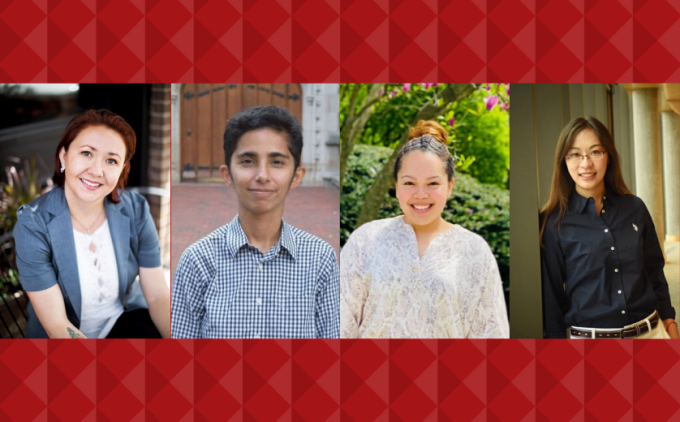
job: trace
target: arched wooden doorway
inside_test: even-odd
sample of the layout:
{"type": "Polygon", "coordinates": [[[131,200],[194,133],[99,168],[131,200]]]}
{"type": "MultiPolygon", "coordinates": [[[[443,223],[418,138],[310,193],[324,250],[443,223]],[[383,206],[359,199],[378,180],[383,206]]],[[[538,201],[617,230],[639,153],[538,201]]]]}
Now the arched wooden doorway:
{"type": "Polygon", "coordinates": [[[302,120],[302,93],[300,84],[185,84],[181,88],[180,130],[181,136],[180,161],[182,181],[221,181],[219,167],[224,164],[223,143],[223,136],[227,120],[244,108],[269,104],[285,107],[299,119],[302,120]]]}

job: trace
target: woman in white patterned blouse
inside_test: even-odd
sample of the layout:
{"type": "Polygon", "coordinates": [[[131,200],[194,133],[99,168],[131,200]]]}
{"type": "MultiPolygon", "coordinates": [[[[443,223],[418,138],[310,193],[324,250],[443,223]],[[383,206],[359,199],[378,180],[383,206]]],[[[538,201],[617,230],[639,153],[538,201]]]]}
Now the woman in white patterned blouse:
{"type": "Polygon", "coordinates": [[[441,215],[454,184],[454,162],[446,146],[447,132],[435,121],[421,121],[409,131],[410,140],[399,153],[394,170],[396,193],[403,215],[367,223],[353,232],[341,252],[340,263],[341,318],[340,329],[342,338],[509,338],[509,327],[501,280],[495,258],[485,240],[476,234],[444,220],[441,215]]]}

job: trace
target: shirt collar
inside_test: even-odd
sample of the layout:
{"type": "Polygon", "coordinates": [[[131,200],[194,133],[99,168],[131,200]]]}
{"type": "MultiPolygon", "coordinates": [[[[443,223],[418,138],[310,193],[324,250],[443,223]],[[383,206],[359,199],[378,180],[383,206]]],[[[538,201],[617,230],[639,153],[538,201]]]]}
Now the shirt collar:
{"type": "MultiPolygon", "coordinates": [[[[587,205],[590,198],[586,198],[579,194],[574,190],[574,191],[570,200],[571,205],[577,212],[582,213],[585,209],[587,205]]],[[[605,192],[603,196],[603,203],[608,203],[614,206],[616,199],[616,195],[614,194],[605,192]]]]}
{"type": "Polygon", "coordinates": [[[282,232],[279,244],[282,248],[283,247],[295,260],[297,247],[296,240],[292,227],[283,220],[282,221],[282,232]]]}
{"type": "MultiPolygon", "coordinates": [[[[249,245],[248,239],[241,226],[239,217],[237,214],[228,225],[228,230],[226,238],[226,248],[233,258],[242,247],[249,245]]],[[[283,247],[295,260],[297,247],[296,239],[291,226],[282,219],[282,227],[280,239],[274,247],[274,257],[283,247]]]]}
{"type": "Polygon", "coordinates": [[[603,198],[603,202],[608,203],[611,205],[616,205],[616,200],[617,202],[618,197],[616,194],[612,193],[605,193],[603,198]]]}

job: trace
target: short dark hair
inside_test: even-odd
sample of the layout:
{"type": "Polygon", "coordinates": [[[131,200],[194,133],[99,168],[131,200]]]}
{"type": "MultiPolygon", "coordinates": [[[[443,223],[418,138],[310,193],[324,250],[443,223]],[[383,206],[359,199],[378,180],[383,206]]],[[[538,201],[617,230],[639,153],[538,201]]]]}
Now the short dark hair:
{"type": "Polygon", "coordinates": [[[114,131],[121,137],[126,147],[126,151],[122,171],[116,186],[109,195],[109,199],[114,203],[119,203],[131,167],[130,161],[135,152],[136,144],[136,135],[134,130],[122,117],[115,113],[105,109],[89,109],[74,117],[68,124],[64,134],[56,148],[54,161],[55,169],[53,180],[57,186],[63,186],[65,181],[65,175],[60,171],[61,167],[60,153],[62,146],[67,152],[70,145],[80,132],[86,128],[95,126],[104,127],[114,131]]]}
{"type": "Polygon", "coordinates": [[[230,160],[235,150],[237,149],[240,138],[246,133],[250,131],[266,128],[279,132],[286,135],[288,142],[288,147],[294,159],[296,169],[299,167],[303,145],[302,130],[301,124],[295,116],[286,109],[278,106],[269,105],[255,107],[246,109],[236,114],[228,121],[223,138],[223,143],[225,162],[228,168],[230,168],[230,160]]]}

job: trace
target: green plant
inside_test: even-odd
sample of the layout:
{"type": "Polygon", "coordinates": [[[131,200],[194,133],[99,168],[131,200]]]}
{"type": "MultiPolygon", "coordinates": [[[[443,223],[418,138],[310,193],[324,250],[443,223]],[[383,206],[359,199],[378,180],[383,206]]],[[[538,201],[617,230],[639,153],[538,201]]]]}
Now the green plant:
{"type": "MultiPolygon", "coordinates": [[[[37,153],[21,161],[17,159],[18,165],[10,165],[5,168],[7,183],[0,183],[0,234],[12,232],[17,220],[16,212],[20,206],[30,203],[41,194],[41,184],[37,162],[37,153]]],[[[11,261],[15,259],[12,247],[6,248],[8,242],[12,242],[12,238],[0,245],[1,250],[0,269],[0,293],[6,297],[16,292],[19,286],[19,274],[12,269],[11,261]]]]}
{"type": "MultiPolygon", "coordinates": [[[[493,184],[508,189],[509,150],[509,86],[505,84],[480,84],[468,95],[447,105],[445,111],[435,118],[449,133],[450,151],[466,164],[458,167],[459,171],[470,175],[487,184],[493,184]]],[[[357,144],[373,145],[394,148],[412,124],[414,118],[425,103],[442,104],[442,94],[448,84],[435,84],[425,83],[417,84],[408,83],[404,84],[380,84],[380,100],[372,104],[371,113],[356,141],[357,144]]],[[[341,127],[349,112],[354,84],[342,84],[341,89],[341,127]]],[[[363,104],[369,90],[374,84],[360,84],[356,93],[358,103],[363,104]]]]}
{"type": "Polygon", "coordinates": [[[461,171],[476,178],[482,183],[495,185],[502,188],[508,189],[509,153],[509,116],[507,110],[509,108],[507,88],[504,84],[493,84],[488,87],[482,87],[460,102],[444,116],[440,117],[439,123],[443,125],[448,122],[455,116],[455,125],[453,129],[455,136],[455,149],[458,154],[478,158],[467,169],[461,171]]]}
{"type": "Polygon", "coordinates": [[[37,167],[36,156],[35,154],[28,158],[24,159],[19,166],[14,165],[10,165],[5,168],[7,179],[7,183],[0,183],[1,190],[0,193],[0,228],[5,232],[11,231],[16,223],[16,211],[23,205],[31,202],[40,195],[39,171],[37,167]]]}
{"type": "MultiPolygon", "coordinates": [[[[509,191],[490,184],[484,184],[473,178],[464,174],[457,173],[453,192],[443,213],[444,220],[457,224],[482,236],[488,243],[496,259],[506,290],[509,282],[509,191]]],[[[387,161],[392,153],[390,148],[357,144],[348,159],[347,171],[342,188],[341,203],[341,244],[343,245],[355,227],[358,214],[362,206],[367,191],[376,175],[387,161]]],[[[380,219],[402,215],[393,189],[384,197],[379,214],[380,219]]]]}
{"type": "Polygon", "coordinates": [[[0,272],[0,293],[4,298],[8,298],[19,290],[19,276],[17,272],[10,268],[6,269],[3,268],[0,272]]]}

